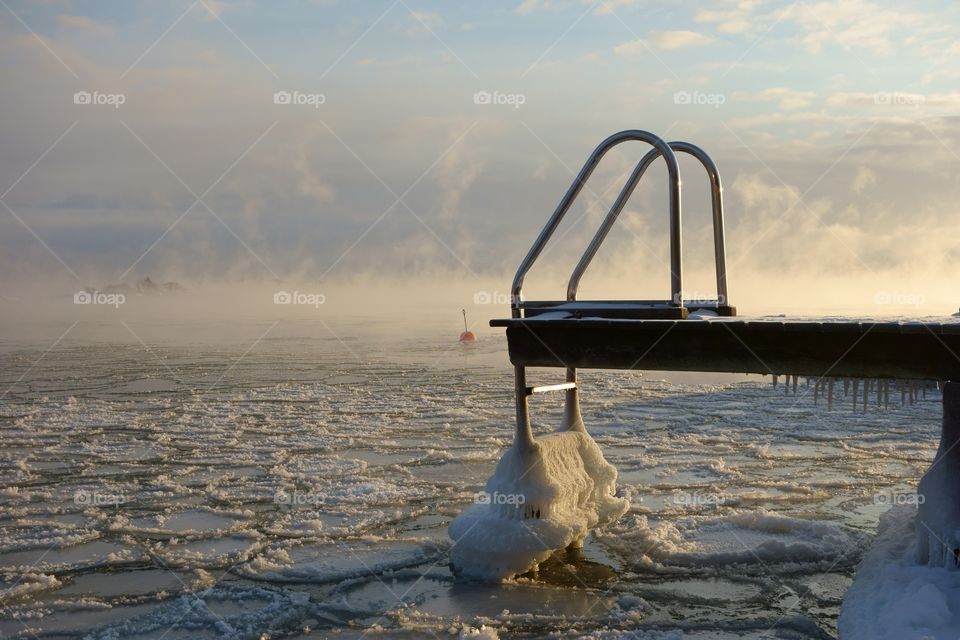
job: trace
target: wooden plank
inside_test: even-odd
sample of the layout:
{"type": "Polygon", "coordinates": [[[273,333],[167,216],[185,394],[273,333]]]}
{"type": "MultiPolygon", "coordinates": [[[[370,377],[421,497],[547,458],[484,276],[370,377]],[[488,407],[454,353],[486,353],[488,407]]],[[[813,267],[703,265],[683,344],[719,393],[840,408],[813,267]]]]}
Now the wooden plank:
{"type": "Polygon", "coordinates": [[[533,319],[492,320],[491,326],[506,326],[511,363],[526,366],[727,372],[942,380],[960,381],[960,334],[952,323],[846,322],[818,322],[778,320],[653,320],[563,319],[541,320],[533,319]]]}

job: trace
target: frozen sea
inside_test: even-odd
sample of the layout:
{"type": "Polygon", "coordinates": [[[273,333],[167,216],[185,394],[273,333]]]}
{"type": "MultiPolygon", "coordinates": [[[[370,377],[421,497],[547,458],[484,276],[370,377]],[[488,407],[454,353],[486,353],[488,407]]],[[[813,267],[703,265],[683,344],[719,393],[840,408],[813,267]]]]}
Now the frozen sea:
{"type": "MultiPolygon", "coordinates": [[[[229,327],[86,318],[68,322],[5,327],[0,349],[0,637],[109,639],[542,637],[653,638],[831,638],[855,566],[869,547],[880,514],[901,496],[909,496],[934,454],[939,436],[939,396],[933,391],[913,405],[879,408],[873,399],[855,412],[840,388],[833,412],[801,381],[796,396],[762,377],[594,371],[582,371],[584,420],[619,475],[618,489],[633,505],[618,523],[589,537],[581,555],[558,554],[534,574],[497,586],[456,582],[448,569],[447,524],[481,489],[512,435],[512,374],[501,332],[480,327],[477,345],[459,345],[456,322],[412,325],[403,331],[382,321],[237,321],[229,327]]],[[[533,400],[534,423],[540,432],[558,424],[561,397],[533,400]]],[[[534,381],[560,381],[561,371],[536,370],[534,381]]]]}

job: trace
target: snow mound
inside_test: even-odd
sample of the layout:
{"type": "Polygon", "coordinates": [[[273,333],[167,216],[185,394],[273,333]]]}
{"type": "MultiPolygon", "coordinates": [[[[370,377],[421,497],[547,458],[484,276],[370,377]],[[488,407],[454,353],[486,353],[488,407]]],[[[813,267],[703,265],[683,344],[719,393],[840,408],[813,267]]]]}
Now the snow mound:
{"type": "Polygon", "coordinates": [[[453,569],[459,575],[475,580],[498,581],[534,569],[554,551],[572,545],[579,546],[590,530],[616,521],[628,509],[628,501],[614,496],[617,471],[604,457],[594,440],[583,430],[555,432],[539,438],[533,451],[522,451],[516,443],[506,451],[480,500],[457,517],[449,526],[450,537],[455,541],[451,554],[453,569]]]}
{"type": "Polygon", "coordinates": [[[839,620],[840,635],[846,640],[921,639],[938,640],[947,638],[954,640],[960,636],[960,572],[942,567],[934,567],[918,564],[915,545],[917,508],[911,505],[897,505],[881,516],[876,540],[858,567],[854,582],[844,599],[839,620]]]}

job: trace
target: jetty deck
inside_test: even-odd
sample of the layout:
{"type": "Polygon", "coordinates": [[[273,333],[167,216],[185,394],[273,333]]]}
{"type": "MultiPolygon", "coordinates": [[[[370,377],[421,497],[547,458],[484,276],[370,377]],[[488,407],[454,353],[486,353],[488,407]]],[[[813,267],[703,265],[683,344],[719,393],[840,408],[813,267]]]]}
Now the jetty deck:
{"type": "Polygon", "coordinates": [[[816,376],[929,380],[960,380],[960,318],[902,319],[883,319],[747,317],[656,319],[581,317],[555,312],[524,318],[494,319],[490,326],[506,328],[510,360],[516,366],[725,372],[816,376]]]}

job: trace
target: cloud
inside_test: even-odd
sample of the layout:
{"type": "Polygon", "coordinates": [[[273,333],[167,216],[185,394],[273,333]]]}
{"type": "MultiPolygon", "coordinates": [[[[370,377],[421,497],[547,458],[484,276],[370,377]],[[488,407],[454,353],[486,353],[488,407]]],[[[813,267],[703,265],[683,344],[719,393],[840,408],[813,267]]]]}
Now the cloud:
{"type": "Polygon", "coordinates": [[[800,91],[787,88],[778,88],[769,88],[759,92],[751,93],[739,92],[734,94],[734,99],[763,102],[769,102],[774,101],[778,102],[778,108],[785,110],[792,110],[804,108],[809,106],[816,93],[811,91],[800,91]]]}
{"type": "Polygon", "coordinates": [[[557,10],[565,6],[565,3],[552,0],[523,0],[520,5],[516,8],[515,12],[519,15],[526,15],[540,11],[557,10]]]}
{"type": "Polygon", "coordinates": [[[454,123],[447,136],[452,148],[437,165],[433,173],[434,181],[438,188],[440,203],[438,217],[441,221],[448,222],[456,220],[462,216],[461,207],[464,196],[475,183],[483,168],[485,162],[475,156],[468,144],[454,144],[465,128],[463,123],[454,123]]]}
{"type": "MultiPolygon", "coordinates": [[[[595,12],[598,15],[612,15],[620,8],[632,6],[638,4],[640,0],[603,0],[597,8],[595,12]]],[[[594,4],[593,0],[582,0],[582,4],[594,4]]]]}
{"type": "Polygon", "coordinates": [[[732,127],[748,130],[787,124],[795,125],[802,124],[818,126],[831,125],[847,125],[855,121],[860,121],[859,118],[846,117],[846,118],[830,115],[822,111],[804,111],[795,110],[791,111],[768,111],[752,116],[740,116],[729,119],[728,124],[732,127]]]}
{"type": "MultiPolygon", "coordinates": [[[[525,15],[542,11],[556,11],[566,9],[576,5],[569,0],[524,0],[517,8],[515,12],[520,15],[525,15]]],[[[612,15],[619,9],[639,4],[641,0],[604,0],[598,4],[596,0],[580,0],[580,4],[586,6],[598,5],[594,12],[597,15],[612,15]]]]}
{"type": "Polygon", "coordinates": [[[762,71],[783,72],[789,69],[788,65],[762,61],[750,61],[752,62],[731,60],[732,61],[714,61],[700,64],[699,68],[704,71],[723,71],[723,72],[735,70],[750,71],[762,71]]]}
{"type": "Polygon", "coordinates": [[[631,56],[650,51],[649,45],[642,38],[622,43],[614,47],[614,54],[622,56],[631,56]]]}
{"type": "Polygon", "coordinates": [[[413,10],[409,12],[409,18],[407,27],[405,31],[409,36],[417,36],[427,34],[438,29],[443,26],[444,22],[441,16],[435,12],[413,10]]]}
{"type": "Polygon", "coordinates": [[[856,194],[861,194],[868,188],[877,184],[877,177],[875,173],[867,167],[862,166],[859,167],[851,185],[851,190],[856,194]]]}
{"type": "Polygon", "coordinates": [[[650,31],[647,39],[637,39],[619,44],[614,49],[614,54],[622,56],[631,56],[649,52],[651,44],[658,49],[669,50],[676,50],[704,46],[715,40],[702,34],[690,31],[670,31],[658,32],[650,31]]]}
{"type": "Polygon", "coordinates": [[[324,179],[321,167],[315,166],[311,161],[309,154],[311,145],[314,141],[315,136],[302,139],[295,149],[290,151],[287,161],[292,169],[291,178],[295,180],[298,193],[318,204],[324,204],[333,200],[336,193],[334,187],[324,179]]]}
{"type": "Polygon", "coordinates": [[[219,19],[222,15],[225,4],[222,0],[204,0],[203,5],[206,10],[206,16],[210,19],[219,19]]]}
{"type": "Polygon", "coordinates": [[[875,54],[888,55],[895,53],[895,34],[905,29],[920,27],[924,22],[919,15],[908,12],[901,7],[885,8],[865,0],[848,0],[844,2],[795,3],[774,13],[772,17],[776,20],[794,24],[799,27],[802,33],[798,39],[809,52],[817,53],[829,44],[865,50],[875,54]]]}
{"type": "Polygon", "coordinates": [[[114,32],[113,26],[101,23],[87,16],[77,15],[57,15],[56,22],[60,29],[86,32],[92,35],[101,36],[112,36],[114,32]]]}
{"type": "Polygon", "coordinates": [[[930,93],[926,94],[903,91],[881,91],[872,93],[862,92],[841,92],[831,95],[827,101],[827,105],[835,107],[855,107],[900,108],[917,110],[922,108],[927,110],[936,109],[954,111],[960,107],[960,92],[940,93],[930,93]]]}
{"type": "Polygon", "coordinates": [[[678,30],[676,31],[650,31],[647,35],[649,40],[658,48],[668,50],[674,50],[705,46],[715,41],[714,39],[701,33],[687,30],[678,30]]]}
{"type": "Polygon", "coordinates": [[[742,0],[725,9],[700,9],[694,16],[694,20],[699,23],[717,23],[717,32],[732,35],[750,34],[756,30],[758,22],[753,13],[753,9],[760,4],[757,0],[742,0]]]}

